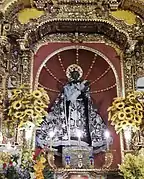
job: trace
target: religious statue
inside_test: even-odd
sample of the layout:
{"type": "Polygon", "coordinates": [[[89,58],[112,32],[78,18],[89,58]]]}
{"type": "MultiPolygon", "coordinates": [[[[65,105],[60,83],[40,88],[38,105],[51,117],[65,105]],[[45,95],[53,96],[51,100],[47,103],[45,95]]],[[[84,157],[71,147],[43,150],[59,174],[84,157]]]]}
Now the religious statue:
{"type": "Polygon", "coordinates": [[[62,91],[56,100],[51,108],[51,110],[44,121],[41,126],[41,130],[37,138],[38,146],[43,147],[52,145],[53,147],[64,146],[75,146],[79,145],[78,141],[80,137],[80,146],[92,146],[95,153],[99,152],[106,149],[106,139],[104,133],[106,129],[106,126],[100,115],[98,113],[91,99],[90,92],[89,82],[86,80],[82,81],[81,78],[83,74],[82,68],[74,63],[67,68],[66,72],[69,82],[64,86],[62,91]],[[53,133],[53,136],[49,135],[53,133]]]}

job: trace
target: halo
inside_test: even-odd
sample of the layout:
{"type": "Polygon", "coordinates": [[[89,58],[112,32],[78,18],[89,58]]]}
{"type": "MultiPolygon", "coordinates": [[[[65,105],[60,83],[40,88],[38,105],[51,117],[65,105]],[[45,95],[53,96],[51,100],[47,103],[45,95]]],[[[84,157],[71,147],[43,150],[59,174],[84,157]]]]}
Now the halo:
{"type": "Polygon", "coordinates": [[[71,79],[71,72],[75,71],[79,72],[79,76],[78,80],[82,77],[83,73],[83,72],[82,68],[78,65],[77,64],[73,64],[69,66],[68,67],[66,70],[66,77],[67,75],[68,79],[71,79]]]}

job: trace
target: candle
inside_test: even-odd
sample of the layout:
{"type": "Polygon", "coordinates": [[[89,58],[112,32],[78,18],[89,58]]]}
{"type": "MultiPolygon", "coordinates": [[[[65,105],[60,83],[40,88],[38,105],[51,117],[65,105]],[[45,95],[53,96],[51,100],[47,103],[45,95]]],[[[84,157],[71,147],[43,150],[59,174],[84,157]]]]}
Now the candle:
{"type": "Polygon", "coordinates": [[[77,129],[76,133],[77,131],[78,142],[80,148],[81,146],[81,140],[82,132],[81,131],[77,129]]]}
{"type": "Polygon", "coordinates": [[[107,129],[104,134],[106,139],[107,146],[107,150],[109,150],[109,143],[110,137],[110,133],[107,129]]]}

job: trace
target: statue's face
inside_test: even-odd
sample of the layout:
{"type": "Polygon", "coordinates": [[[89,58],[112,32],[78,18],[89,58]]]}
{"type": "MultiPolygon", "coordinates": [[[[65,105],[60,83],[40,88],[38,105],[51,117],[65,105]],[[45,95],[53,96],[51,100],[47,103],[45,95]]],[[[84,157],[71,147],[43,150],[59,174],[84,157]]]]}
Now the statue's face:
{"type": "Polygon", "coordinates": [[[77,81],[78,80],[80,75],[78,71],[75,71],[71,72],[71,79],[75,81],[77,81]]]}

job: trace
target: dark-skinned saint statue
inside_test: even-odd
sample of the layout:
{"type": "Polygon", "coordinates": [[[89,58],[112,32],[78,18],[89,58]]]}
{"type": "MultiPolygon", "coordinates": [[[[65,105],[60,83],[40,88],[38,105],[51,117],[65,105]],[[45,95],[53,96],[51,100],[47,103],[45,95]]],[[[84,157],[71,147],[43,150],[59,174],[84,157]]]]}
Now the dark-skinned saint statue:
{"type": "Polygon", "coordinates": [[[78,146],[78,140],[77,131],[81,132],[81,146],[89,146],[93,147],[93,151],[96,153],[106,149],[106,139],[104,134],[106,129],[106,125],[101,117],[98,113],[96,108],[93,103],[90,95],[90,91],[89,82],[86,80],[81,80],[83,73],[81,67],[75,64],[73,64],[68,67],[66,71],[66,75],[68,79],[68,83],[64,86],[62,91],[60,95],[58,96],[51,109],[41,126],[41,130],[38,136],[37,140],[38,146],[43,148],[50,145],[51,138],[50,134],[52,131],[54,135],[53,138],[53,147],[66,146],[78,146]]]}

